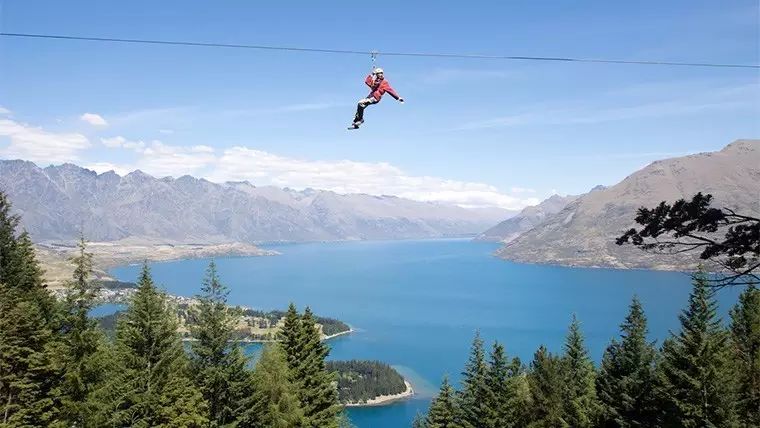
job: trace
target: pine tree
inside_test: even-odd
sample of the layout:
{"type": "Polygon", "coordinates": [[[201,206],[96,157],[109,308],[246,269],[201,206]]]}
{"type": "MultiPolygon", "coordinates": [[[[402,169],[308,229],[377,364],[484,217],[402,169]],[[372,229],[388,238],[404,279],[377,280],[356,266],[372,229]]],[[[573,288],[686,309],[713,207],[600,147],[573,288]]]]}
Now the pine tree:
{"type": "Polygon", "coordinates": [[[250,374],[246,368],[247,360],[238,343],[234,341],[234,329],[239,319],[238,313],[227,306],[228,289],[220,281],[215,264],[212,260],[208,267],[202,288],[202,294],[198,296],[199,304],[195,312],[197,323],[191,327],[193,337],[191,362],[192,372],[195,376],[195,382],[208,404],[210,421],[217,426],[232,425],[240,415],[244,401],[252,392],[250,374]]]}
{"type": "Polygon", "coordinates": [[[493,346],[490,357],[488,368],[486,372],[486,396],[483,404],[483,418],[481,422],[483,427],[490,428],[508,428],[513,426],[513,422],[510,417],[509,410],[509,406],[512,399],[512,392],[509,387],[510,375],[510,367],[503,345],[496,341],[493,346]]]}
{"type": "Polygon", "coordinates": [[[18,215],[11,214],[11,205],[5,193],[0,190],[0,283],[6,284],[9,288],[11,283],[16,283],[12,276],[15,267],[13,261],[15,260],[16,242],[17,242],[16,231],[20,220],[18,215]]]}
{"type": "Polygon", "coordinates": [[[488,394],[487,375],[488,368],[485,359],[485,353],[482,338],[477,331],[471,347],[470,355],[464,369],[462,376],[462,389],[458,396],[458,403],[460,411],[460,423],[464,428],[478,427],[486,418],[488,412],[487,405],[488,394]]]}
{"type": "Polygon", "coordinates": [[[738,381],[737,402],[738,418],[743,427],[755,427],[760,426],[760,290],[752,283],[739,295],[739,301],[731,311],[731,325],[733,360],[736,365],[736,370],[738,381]]]}
{"type": "Polygon", "coordinates": [[[602,404],[604,425],[612,427],[659,427],[653,387],[654,383],[654,367],[656,351],[652,343],[648,342],[646,337],[648,333],[646,316],[639,300],[634,296],[629,308],[629,312],[620,328],[622,332],[620,342],[613,340],[604,353],[599,375],[597,379],[597,393],[602,404]]]}
{"type": "Polygon", "coordinates": [[[329,347],[321,341],[321,337],[317,328],[316,321],[311,310],[307,307],[303,313],[301,327],[302,331],[304,358],[300,372],[303,377],[300,386],[300,397],[306,418],[308,426],[316,428],[337,426],[338,421],[337,417],[341,411],[334,375],[326,370],[325,360],[329,353],[329,347]]]}
{"type": "Polygon", "coordinates": [[[303,349],[304,345],[303,330],[301,327],[302,321],[295,305],[291,301],[285,314],[282,327],[278,333],[277,337],[282,346],[289,369],[294,373],[299,369],[304,353],[303,349]]]}
{"type": "Polygon", "coordinates": [[[304,413],[306,427],[334,427],[338,425],[341,408],[338,399],[338,395],[333,375],[325,369],[325,360],[330,350],[321,340],[314,317],[310,309],[306,308],[303,315],[299,316],[295,306],[291,303],[286,313],[283,327],[278,336],[286,356],[292,382],[297,386],[299,397],[304,413]]]}
{"type": "Polygon", "coordinates": [[[49,329],[42,310],[37,302],[23,298],[3,284],[0,284],[0,426],[47,426],[54,418],[54,404],[52,391],[56,377],[48,348],[54,339],[53,332],[49,329]]]}
{"type": "Polygon", "coordinates": [[[516,357],[511,360],[507,357],[503,345],[497,342],[493,345],[486,370],[486,397],[482,407],[484,412],[483,419],[479,426],[487,427],[502,428],[521,427],[526,425],[526,412],[529,407],[530,395],[528,382],[520,359],[516,357]]]}
{"type": "Polygon", "coordinates": [[[528,426],[536,428],[558,428],[571,426],[565,420],[563,405],[563,392],[565,379],[563,377],[562,363],[561,359],[551,354],[544,346],[540,346],[534,355],[528,378],[531,396],[531,408],[528,426]]]}
{"type": "Polygon", "coordinates": [[[128,310],[119,318],[117,326],[113,366],[108,375],[108,380],[102,390],[98,391],[98,424],[107,426],[160,427],[177,426],[196,427],[208,424],[206,405],[201,394],[193,384],[188,375],[188,361],[178,334],[176,316],[169,306],[164,294],[157,289],[151,278],[148,266],[144,263],[135,295],[128,310]]]}
{"type": "Polygon", "coordinates": [[[27,233],[16,234],[19,218],[10,214],[11,207],[4,193],[0,192],[0,425],[19,426],[47,426],[54,420],[56,411],[53,390],[58,378],[53,359],[54,355],[55,333],[58,328],[58,307],[43,283],[42,274],[30,239],[27,233]]]}
{"type": "Polygon", "coordinates": [[[412,423],[412,428],[428,428],[426,418],[424,414],[418,411],[415,415],[415,416],[412,423]]]}
{"type": "Polygon", "coordinates": [[[106,363],[103,351],[105,344],[105,338],[96,321],[88,316],[90,310],[94,307],[98,288],[89,280],[92,270],[92,255],[86,251],[86,241],[81,237],[78,248],[80,253],[72,259],[74,265],[73,280],[68,283],[68,290],[64,305],[63,327],[58,352],[62,375],[61,382],[56,391],[61,410],[58,421],[62,426],[87,426],[89,416],[93,413],[91,395],[94,390],[101,382],[106,368],[106,363]]]}
{"type": "Polygon", "coordinates": [[[665,341],[663,345],[661,362],[658,368],[659,393],[667,405],[664,426],[704,427],[715,427],[732,426],[735,419],[734,408],[733,374],[730,369],[730,352],[727,332],[721,327],[721,321],[716,313],[717,304],[712,290],[708,287],[706,273],[700,272],[694,275],[693,288],[689,298],[688,308],[680,315],[681,331],[665,341]]]}
{"type": "Polygon", "coordinates": [[[565,419],[572,427],[583,428],[594,426],[599,414],[600,406],[596,396],[595,383],[596,374],[594,366],[588,354],[580,328],[580,323],[574,314],[565,345],[565,353],[562,359],[565,384],[564,385],[565,419]]]}
{"type": "Polygon", "coordinates": [[[305,426],[304,414],[298,399],[298,387],[292,383],[286,359],[280,345],[266,345],[256,365],[253,375],[254,392],[251,398],[251,405],[244,413],[237,426],[241,428],[297,428],[305,426]]]}
{"type": "Polygon", "coordinates": [[[432,400],[430,408],[426,418],[425,425],[426,428],[461,428],[462,426],[459,422],[459,410],[457,406],[456,392],[449,382],[447,375],[443,379],[438,395],[432,400]]]}

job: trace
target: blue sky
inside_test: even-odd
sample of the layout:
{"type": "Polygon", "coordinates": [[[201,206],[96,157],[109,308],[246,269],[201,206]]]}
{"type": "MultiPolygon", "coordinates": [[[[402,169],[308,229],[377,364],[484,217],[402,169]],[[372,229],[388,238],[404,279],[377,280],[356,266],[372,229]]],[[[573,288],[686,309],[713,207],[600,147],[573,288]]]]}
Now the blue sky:
{"type": "MultiPolygon", "coordinates": [[[[367,94],[362,82],[372,62],[363,56],[0,38],[0,157],[30,159],[42,165],[69,161],[101,171],[112,169],[122,173],[138,168],[158,176],[190,174],[218,181],[247,179],[253,183],[396,195],[476,206],[519,208],[554,193],[582,193],[597,184],[613,184],[655,159],[718,149],[738,138],[759,137],[760,88],[758,70],[394,57],[379,57],[389,81],[408,102],[402,106],[389,97],[367,111],[366,124],[359,132],[346,132],[357,100],[367,94]]],[[[384,2],[194,1],[0,0],[1,31],[107,37],[140,38],[364,50],[444,52],[758,64],[760,55],[758,1],[668,1],[616,2],[602,1],[384,2]]]]}

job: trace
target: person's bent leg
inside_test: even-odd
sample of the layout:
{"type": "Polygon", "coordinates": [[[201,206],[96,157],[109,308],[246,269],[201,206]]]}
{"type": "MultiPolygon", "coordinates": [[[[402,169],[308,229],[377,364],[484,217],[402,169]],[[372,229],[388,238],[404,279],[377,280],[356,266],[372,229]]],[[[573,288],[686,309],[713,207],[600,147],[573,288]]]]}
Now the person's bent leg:
{"type": "Polygon", "coordinates": [[[354,123],[358,123],[363,122],[364,111],[366,107],[377,102],[373,99],[375,98],[369,98],[361,99],[358,103],[357,108],[356,115],[355,113],[354,123]]]}

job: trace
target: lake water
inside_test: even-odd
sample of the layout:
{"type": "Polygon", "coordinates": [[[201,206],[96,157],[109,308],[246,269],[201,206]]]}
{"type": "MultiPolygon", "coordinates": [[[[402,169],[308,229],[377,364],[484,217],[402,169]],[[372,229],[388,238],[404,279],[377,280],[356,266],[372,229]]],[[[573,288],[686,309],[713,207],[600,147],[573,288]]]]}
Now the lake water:
{"type": "MultiPolygon", "coordinates": [[[[393,365],[413,384],[418,394],[413,399],[382,407],[349,409],[349,416],[358,427],[408,427],[417,411],[425,411],[444,373],[456,381],[465,362],[474,332],[479,329],[486,342],[497,340],[504,343],[509,354],[518,356],[527,364],[540,343],[559,353],[572,314],[576,313],[581,322],[591,354],[597,362],[610,338],[619,334],[618,327],[625,315],[632,296],[636,293],[643,303],[649,322],[651,337],[659,342],[678,327],[677,313],[686,305],[690,286],[688,276],[683,273],[571,268],[510,263],[492,257],[496,244],[453,240],[289,244],[267,247],[282,252],[281,256],[216,259],[223,282],[230,288],[229,302],[262,309],[285,309],[291,300],[301,308],[308,304],[317,314],[341,319],[353,326],[357,333],[330,340],[332,359],[377,359],[393,365]]],[[[172,294],[190,296],[198,293],[208,258],[151,264],[157,282],[172,294]]],[[[136,281],[139,266],[124,266],[111,271],[119,280],[136,281]]],[[[722,315],[735,301],[739,290],[730,289],[719,292],[722,315]]]]}

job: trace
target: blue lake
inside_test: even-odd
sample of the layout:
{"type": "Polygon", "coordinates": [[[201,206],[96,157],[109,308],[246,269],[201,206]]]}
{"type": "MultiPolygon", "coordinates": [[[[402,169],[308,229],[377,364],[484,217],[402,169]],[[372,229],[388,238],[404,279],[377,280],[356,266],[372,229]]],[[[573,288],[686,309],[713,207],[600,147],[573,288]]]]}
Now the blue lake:
{"type": "MultiPolygon", "coordinates": [[[[291,300],[301,308],[308,304],[317,314],[341,319],[358,329],[356,333],[331,340],[331,359],[377,359],[391,364],[410,380],[418,393],[414,399],[382,407],[349,409],[349,416],[358,427],[408,427],[417,411],[425,411],[443,375],[448,373],[455,382],[464,364],[474,332],[479,329],[486,342],[497,340],[505,344],[508,354],[518,356],[527,364],[537,347],[543,343],[556,352],[561,351],[564,336],[573,312],[580,318],[592,357],[598,361],[609,339],[619,334],[618,329],[633,295],[639,295],[648,316],[651,338],[660,341],[678,327],[678,313],[686,305],[690,286],[689,277],[684,273],[571,268],[510,263],[494,258],[492,254],[498,245],[458,240],[286,244],[267,247],[282,252],[281,256],[216,259],[223,282],[230,288],[229,302],[261,309],[284,309],[291,300]]],[[[208,259],[152,263],[152,272],[157,282],[172,294],[190,296],[198,293],[208,259]]],[[[727,288],[718,294],[723,316],[733,304],[740,290],[727,288]]],[[[136,281],[139,266],[126,266],[111,270],[118,280],[136,281]]]]}

